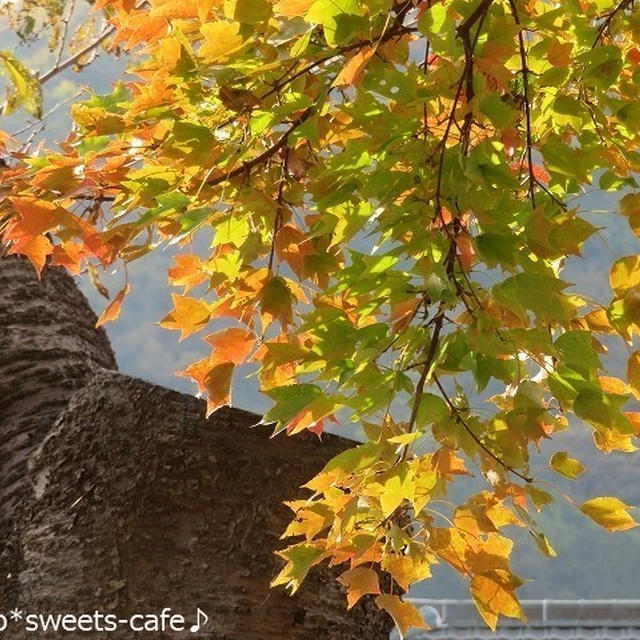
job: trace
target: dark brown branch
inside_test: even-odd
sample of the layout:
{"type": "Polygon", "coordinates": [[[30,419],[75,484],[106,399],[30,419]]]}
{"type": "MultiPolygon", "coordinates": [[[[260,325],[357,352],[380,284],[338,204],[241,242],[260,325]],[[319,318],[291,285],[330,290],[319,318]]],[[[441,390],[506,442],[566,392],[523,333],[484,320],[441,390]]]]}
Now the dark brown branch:
{"type": "Polygon", "coordinates": [[[597,32],[596,37],[591,47],[594,48],[599,44],[607,30],[609,29],[613,20],[618,13],[625,10],[634,4],[634,0],[621,0],[621,2],[612,10],[603,16],[604,19],[597,32]]]}
{"type": "Polygon", "coordinates": [[[312,115],[313,110],[310,106],[299,116],[295,119],[287,130],[277,142],[256,157],[249,161],[241,163],[238,167],[228,172],[208,180],[207,185],[214,186],[238,176],[250,172],[254,167],[263,163],[285,147],[289,136],[312,115]]]}

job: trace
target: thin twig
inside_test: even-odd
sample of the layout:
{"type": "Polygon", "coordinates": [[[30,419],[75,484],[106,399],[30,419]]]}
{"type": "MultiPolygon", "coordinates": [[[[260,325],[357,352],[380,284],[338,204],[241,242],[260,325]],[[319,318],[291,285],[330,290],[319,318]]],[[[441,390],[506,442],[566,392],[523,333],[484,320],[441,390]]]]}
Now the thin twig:
{"type": "Polygon", "coordinates": [[[526,152],[527,156],[529,179],[528,188],[532,209],[536,208],[535,191],[536,181],[534,173],[533,162],[533,149],[531,119],[531,99],[529,87],[529,72],[527,56],[520,20],[515,0],[509,0],[513,16],[516,23],[520,28],[518,31],[518,38],[523,84],[523,95],[525,115],[526,139],[526,152]]]}
{"type": "Polygon", "coordinates": [[[437,376],[434,374],[433,379],[447,405],[448,405],[453,414],[454,418],[465,430],[485,453],[507,470],[529,484],[534,480],[528,476],[522,474],[513,468],[505,462],[494,452],[485,445],[462,417],[458,409],[453,403],[449,397],[437,376]]]}

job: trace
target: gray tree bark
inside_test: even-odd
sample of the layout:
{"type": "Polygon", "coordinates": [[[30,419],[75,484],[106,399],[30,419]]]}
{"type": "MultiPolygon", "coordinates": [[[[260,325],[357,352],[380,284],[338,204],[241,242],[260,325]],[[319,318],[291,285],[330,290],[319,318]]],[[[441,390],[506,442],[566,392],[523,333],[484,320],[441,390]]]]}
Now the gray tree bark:
{"type": "MultiPolygon", "coordinates": [[[[123,620],[134,614],[156,613],[167,606],[193,623],[197,606],[209,615],[208,627],[198,632],[138,634],[121,625],[115,633],[40,633],[40,637],[88,638],[173,638],[196,637],[220,640],[381,640],[388,637],[391,622],[366,598],[350,612],[345,611],[344,594],[331,569],[313,569],[306,584],[292,597],[268,586],[280,566],[273,552],[283,544],[279,540],[290,514],[281,501],[301,495],[295,489],[321,468],[328,459],[349,445],[349,441],[326,435],[322,444],[312,434],[269,440],[270,430],[252,427],[260,417],[235,409],[222,410],[206,421],[202,401],[119,373],[104,331],[94,329],[95,317],[71,278],[60,270],[47,268],[38,282],[29,264],[11,257],[0,261],[0,530],[4,541],[0,563],[3,577],[0,613],[16,607],[26,614],[113,613],[123,620]]],[[[39,637],[18,623],[10,623],[11,638],[39,637]]]]}

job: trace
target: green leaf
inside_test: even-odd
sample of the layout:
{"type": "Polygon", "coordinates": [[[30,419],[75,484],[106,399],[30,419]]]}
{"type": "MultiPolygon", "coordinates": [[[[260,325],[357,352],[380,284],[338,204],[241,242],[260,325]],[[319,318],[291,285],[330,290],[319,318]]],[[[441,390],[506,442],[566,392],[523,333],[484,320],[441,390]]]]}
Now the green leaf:
{"type": "Polygon", "coordinates": [[[263,417],[261,422],[265,424],[275,423],[277,433],[285,429],[290,422],[317,397],[323,393],[320,387],[312,384],[295,384],[273,388],[266,391],[267,395],[276,402],[275,406],[268,410],[263,417]]]}
{"type": "Polygon", "coordinates": [[[552,469],[558,473],[570,479],[576,479],[580,474],[584,472],[584,468],[581,463],[577,460],[568,456],[567,452],[561,451],[553,454],[550,460],[549,464],[552,469]]]}
{"type": "Polygon", "coordinates": [[[422,429],[450,415],[450,410],[442,398],[430,393],[424,393],[420,399],[416,420],[417,425],[422,429]]]}
{"type": "Polygon", "coordinates": [[[39,120],[42,116],[42,91],[40,83],[36,74],[31,73],[27,68],[8,51],[4,50],[0,52],[0,71],[9,78],[12,85],[12,89],[9,93],[5,109],[5,113],[10,113],[14,107],[22,107],[30,114],[39,120]]]}
{"type": "Polygon", "coordinates": [[[331,46],[336,46],[346,39],[350,35],[349,25],[352,24],[348,19],[349,16],[360,16],[360,10],[358,0],[316,0],[309,9],[306,16],[308,22],[322,25],[326,41],[331,46]]]}

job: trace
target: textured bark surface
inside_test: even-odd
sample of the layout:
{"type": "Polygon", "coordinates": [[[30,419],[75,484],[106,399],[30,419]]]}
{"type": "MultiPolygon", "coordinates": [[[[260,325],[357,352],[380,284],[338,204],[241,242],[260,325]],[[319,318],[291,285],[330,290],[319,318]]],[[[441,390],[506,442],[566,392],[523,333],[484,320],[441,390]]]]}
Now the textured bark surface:
{"type": "Polygon", "coordinates": [[[282,546],[278,539],[290,515],[281,501],[297,497],[295,489],[349,443],[341,438],[326,436],[322,445],[312,434],[269,439],[270,430],[253,426],[259,417],[239,410],[224,410],[205,421],[203,404],[194,398],[107,370],[116,366],[104,334],[92,329],[95,318],[70,278],[50,270],[39,284],[28,266],[15,260],[0,263],[0,344],[3,348],[0,370],[0,418],[2,466],[11,472],[11,483],[3,476],[1,495],[6,535],[1,570],[12,577],[4,583],[1,611],[14,606],[35,613],[116,613],[121,619],[137,613],[156,613],[167,606],[194,622],[196,606],[207,613],[210,623],[200,632],[136,634],[123,626],[115,633],[30,633],[11,626],[11,638],[52,637],[106,639],[199,637],[218,640],[376,640],[388,637],[391,622],[366,599],[350,612],[345,612],[344,593],[326,568],[311,571],[307,584],[293,597],[267,587],[280,565],[272,551],[282,546]]]}
{"type": "Polygon", "coordinates": [[[26,261],[13,257],[0,260],[0,478],[0,524],[13,512],[25,486],[25,464],[27,455],[38,445],[74,392],[82,387],[98,367],[115,368],[116,363],[105,332],[94,328],[96,318],[70,276],[60,269],[45,269],[39,282],[32,266],[26,261]]]}

